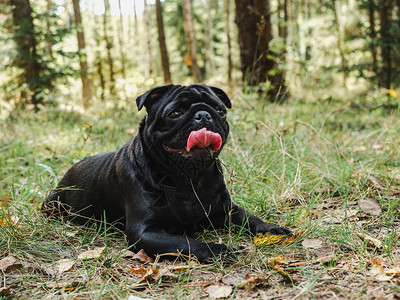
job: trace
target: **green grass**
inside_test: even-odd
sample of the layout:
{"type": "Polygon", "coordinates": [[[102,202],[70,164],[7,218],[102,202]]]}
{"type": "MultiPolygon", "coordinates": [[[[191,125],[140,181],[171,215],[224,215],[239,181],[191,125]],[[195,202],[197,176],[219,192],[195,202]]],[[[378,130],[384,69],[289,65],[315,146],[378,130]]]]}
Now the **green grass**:
{"type": "Polygon", "coordinates": [[[228,231],[207,231],[196,236],[199,240],[214,241],[222,240],[240,250],[234,262],[221,260],[211,265],[198,265],[179,259],[175,262],[157,262],[152,266],[159,270],[170,270],[167,274],[140,283],[141,276],[134,274],[131,268],[146,268],[152,265],[122,257],[125,250],[125,237],[120,233],[100,228],[82,228],[62,221],[46,220],[41,214],[39,208],[42,201],[71,165],[88,155],[117,149],[123,145],[137,129],[143,113],[139,116],[135,108],[109,108],[101,103],[84,114],[52,108],[46,109],[36,114],[30,111],[17,111],[0,125],[1,172],[0,197],[0,259],[9,256],[17,258],[14,266],[2,272],[3,279],[0,288],[0,297],[42,299],[46,296],[58,298],[112,299],[126,298],[130,295],[157,298],[198,298],[206,296],[205,288],[210,285],[230,285],[234,288],[230,297],[270,297],[297,298],[330,297],[349,298],[398,293],[399,273],[389,280],[381,281],[371,270],[379,261],[385,271],[400,264],[400,110],[389,111],[382,104],[387,99],[357,99],[301,100],[292,98],[283,105],[266,104],[247,96],[233,96],[234,109],[229,112],[231,136],[221,155],[227,184],[233,200],[267,221],[298,230],[304,230],[302,237],[291,244],[256,248],[249,236],[228,231]],[[55,262],[64,258],[76,261],[71,269],[59,275],[51,275],[46,270],[55,262]],[[359,209],[359,200],[376,200],[383,211],[378,215],[359,209]],[[80,253],[99,247],[106,247],[99,259],[81,260],[77,258],[80,253]],[[267,278],[269,282],[238,287],[246,279],[246,275],[267,278]],[[285,263],[280,265],[288,277],[281,275],[268,260],[277,257],[286,258],[285,263]],[[301,244],[304,239],[319,239],[324,247],[311,248],[301,244]],[[372,242],[359,237],[360,232],[381,241],[382,247],[375,247],[372,242]],[[184,266],[179,270],[172,266],[184,266]]]}

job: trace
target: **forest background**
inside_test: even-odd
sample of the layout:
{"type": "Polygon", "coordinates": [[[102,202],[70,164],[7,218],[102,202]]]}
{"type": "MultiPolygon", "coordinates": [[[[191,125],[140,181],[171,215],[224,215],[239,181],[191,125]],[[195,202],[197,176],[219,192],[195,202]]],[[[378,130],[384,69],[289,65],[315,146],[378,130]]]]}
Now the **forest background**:
{"type": "Polygon", "coordinates": [[[133,295],[144,297],[224,297],[283,298],[338,297],[399,298],[400,256],[399,214],[400,198],[400,113],[398,97],[400,77],[400,2],[395,0],[200,0],[129,1],[125,0],[0,0],[0,114],[1,124],[0,245],[1,297],[61,297],[118,298],[133,295]],[[224,241],[241,250],[236,263],[217,262],[211,266],[196,265],[192,262],[144,262],[125,253],[123,236],[94,229],[78,230],[74,225],[43,219],[38,208],[42,200],[72,164],[88,155],[117,149],[133,135],[143,114],[136,111],[135,98],[150,88],[171,82],[177,84],[205,83],[223,88],[231,97],[234,107],[229,113],[231,136],[222,157],[229,189],[234,200],[266,220],[297,230],[299,238],[289,245],[259,245],[248,237],[206,231],[199,239],[224,241]],[[85,250],[98,250],[89,259],[85,250]]]}

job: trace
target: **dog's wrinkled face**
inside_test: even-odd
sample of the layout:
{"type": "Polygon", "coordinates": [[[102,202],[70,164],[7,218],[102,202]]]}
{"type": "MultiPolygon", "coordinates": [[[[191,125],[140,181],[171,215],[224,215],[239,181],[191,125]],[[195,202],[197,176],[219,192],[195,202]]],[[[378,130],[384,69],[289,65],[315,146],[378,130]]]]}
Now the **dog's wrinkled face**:
{"type": "Polygon", "coordinates": [[[184,168],[189,161],[204,166],[206,162],[212,161],[217,157],[228,137],[229,127],[226,118],[226,108],[231,108],[231,102],[225,93],[218,88],[202,85],[181,86],[177,85],[168,85],[151,90],[137,99],[138,108],[146,107],[148,115],[145,120],[143,134],[144,144],[159,155],[168,157],[184,168]]]}

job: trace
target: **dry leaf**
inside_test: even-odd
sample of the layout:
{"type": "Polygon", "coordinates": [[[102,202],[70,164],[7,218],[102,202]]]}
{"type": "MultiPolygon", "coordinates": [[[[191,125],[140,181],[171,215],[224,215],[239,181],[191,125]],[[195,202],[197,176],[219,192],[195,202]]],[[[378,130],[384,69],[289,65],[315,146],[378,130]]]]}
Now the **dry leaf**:
{"type": "Polygon", "coordinates": [[[360,209],[367,213],[369,213],[375,215],[380,215],[382,211],[380,206],[378,202],[376,200],[372,199],[360,199],[358,203],[360,209]]]}
{"type": "Polygon", "coordinates": [[[285,272],[283,268],[277,265],[276,264],[273,268],[277,273],[283,277],[285,278],[283,279],[290,280],[291,282],[291,277],[285,272]]]}
{"type": "Polygon", "coordinates": [[[5,272],[11,267],[15,264],[16,260],[14,257],[10,256],[9,256],[0,260],[0,270],[4,272],[5,272]]]}
{"type": "Polygon", "coordinates": [[[136,253],[136,254],[132,256],[132,259],[136,259],[140,261],[145,262],[153,263],[155,261],[152,258],[147,255],[143,249],[142,249],[140,250],[136,253]]]}
{"type": "Polygon", "coordinates": [[[323,247],[322,245],[322,241],[318,239],[306,239],[302,242],[302,246],[305,248],[311,249],[315,249],[323,247]]]}
{"type": "Polygon", "coordinates": [[[136,254],[134,252],[129,250],[125,250],[125,251],[122,255],[122,257],[127,258],[132,257],[136,254]]]}
{"type": "Polygon", "coordinates": [[[288,259],[286,258],[280,257],[277,257],[273,258],[267,258],[267,261],[268,265],[272,266],[272,267],[276,265],[286,264],[288,263],[288,259]]]}
{"type": "Polygon", "coordinates": [[[284,235],[274,235],[266,233],[258,233],[253,239],[255,246],[260,247],[278,243],[282,241],[281,240],[288,236],[284,235]]]}
{"type": "Polygon", "coordinates": [[[374,275],[375,280],[383,282],[388,281],[389,281],[394,277],[392,276],[388,276],[385,272],[382,265],[382,262],[377,260],[377,259],[372,258],[372,266],[370,270],[370,272],[373,276],[374,275]]]}
{"type": "Polygon", "coordinates": [[[83,260],[87,259],[91,259],[98,258],[100,257],[102,252],[104,251],[105,247],[99,247],[92,250],[85,251],[78,255],[78,259],[83,259],[83,260]]]}
{"type": "Polygon", "coordinates": [[[300,236],[306,231],[302,230],[301,230],[294,232],[292,236],[282,242],[281,245],[283,245],[291,243],[296,240],[300,238],[300,236]]]}
{"type": "Polygon", "coordinates": [[[143,282],[152,278],[158,275],[159,272],[157,268],[149,267],[145,268],[143,267],[135,269],[134,267],[128,271],[142,276],[142,278],[137,282],[139,283],[143,282]]]}
{"type": "Polygon", "coordinates": [[[69,237],[75,237],[76,235],[79,231],[74,231],[72,232],[66,232],[65,235],[69,237]]]}
{"type": "Polygon", "coordinates": [[[268,283],[268,277],[262,277],[258,275],[252,275],[246,274],[245,279],[245,280],[241,282],[238,285],[237,284],[238,288],[243,288],[251,290],[252,289],[258,284],[263,283],[268,283]]]}
{"type": "Polygon", "coordinates": [[[45,268],[44,270],[50,275],[54,276],[55,275],[60,275],[65,272],[71,269],[75,263],[76,262],[70,259],[61,259],[50,266],[45,268]]]}
{"type": "Polygon", "coordinates": [[[230,296],[233,290],[231,286],[227,285],[209,285],[205,290],[205,291],[209,296],[210,298],[214,299],[221,298],[225,298],[230,296]]]}
{"type": "Polygon", "coordinates": [[[382,244],[382,242],[380,240],[373,238],[370,236],[364,233],[356,232],[355,234],[359,237],[363,239],[363,240],[367,242],[367,245],[372,247],[381,248],[382,244]]]}

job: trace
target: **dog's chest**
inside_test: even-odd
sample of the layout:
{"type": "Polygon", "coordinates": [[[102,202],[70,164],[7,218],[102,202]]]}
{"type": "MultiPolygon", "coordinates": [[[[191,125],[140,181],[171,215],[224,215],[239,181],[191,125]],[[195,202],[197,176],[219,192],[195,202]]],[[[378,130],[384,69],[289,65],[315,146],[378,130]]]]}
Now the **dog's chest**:
{"type": "Polygon", "coordinates": [[[197,190],[193,187],[184,187],[163,187],[162,192],[153,203],[152,207],[156,213],[162,216],[174,219],[177,222],[183,224],[198,224],[206,222],[210,215],[214,214],[223,209],[222,200],[220,195],[214,191],[203,188],[197,190]]]}

